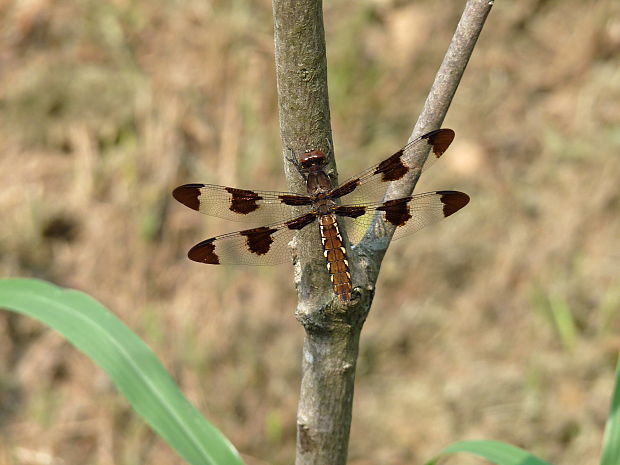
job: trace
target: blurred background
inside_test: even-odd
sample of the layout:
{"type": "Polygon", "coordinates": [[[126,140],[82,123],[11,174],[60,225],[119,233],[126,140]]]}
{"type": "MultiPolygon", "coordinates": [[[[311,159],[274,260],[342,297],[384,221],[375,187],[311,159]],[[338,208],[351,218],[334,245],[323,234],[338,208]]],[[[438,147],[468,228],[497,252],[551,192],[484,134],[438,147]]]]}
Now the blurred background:
{"type": "MultiPolygon", "coordinates": [[[[246,188],[284,190],[274,65],[270,0],[188,0],[183,2],[143,0],[0,1],[0,277],[33,276],[85,291],[104,303],[152,347],[189,397],[237,446],[250,464],[290,464],[293,460],[303,331],[293,316],[296,300],[290,264],[273,267],[209,267],[188,261],[185,253],[195,243],[219,233],[242,229],[242,224],[205,217],[174,202],[170,191],[180,183],[207,182],[246,188]]],[[[354,465],[418,464],[452,441],[477,438],[500,439],[526,448],[555,463],[581,465],[598,461],[620,341],[620,62],[620,1],[496,1],[443,126],[455,129],[457,138],[442,160],[424,175],[416,190],[459,189],[471,195],[471,203],[455,216],[393,244],[384,262],[373,307],[362,334],[349,460],[354,465]]],[[[30,320],[6,312],[0,313],[0,464],[170,464],[182,461],[133,413],[102,372],[55,333],[30,320]]],[[[395,152],[406,142],[460,16],[465,1],[334,0],[325,3],[331,115],[341,180],[395,152]]]]}

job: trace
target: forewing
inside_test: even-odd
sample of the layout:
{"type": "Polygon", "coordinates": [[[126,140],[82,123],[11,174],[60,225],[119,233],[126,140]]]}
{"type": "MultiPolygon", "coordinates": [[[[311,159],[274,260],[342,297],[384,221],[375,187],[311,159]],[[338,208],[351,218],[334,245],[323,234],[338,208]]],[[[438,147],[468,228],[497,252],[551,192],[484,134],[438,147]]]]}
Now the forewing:
{"type": "Polygon", "coordinates": [[[383,202],[341,206],[335,207],[335,213],[344,220],[346,230],[350,241],[355,244],[361,240],[375,220],[373,233],[376,238],[388,237],[389,231],[394,227],[394,234],[392,240],[414,233],[427,226],[455,213],[469,203],[469,195],[456,191],[436,191],[383,202]]]}
{"type": "Polygon", "coordinates": [[[283,192],[248,190],[208,184],[188,184],[177,187],[173,192],[174,199],[192,209],[208,215],[235,221],[261,222],[265,223],[283,221],[294,216],[293,207],[308,208],[312,203],[312,199],[306,195],[283,192]]]}
{"type": "Polygon", "coordinates": [[[334,198],[342,198],[344,203],[348,204],[370,202],[377,202],[382,200],[390,182],[398,181],[411,174],[416,169],[423,171],[429,168],[447,149],[453,140],[455,134],[453,130],[444,128],[427,133],[409,143],[393,155],[341,184],[330,192],[329,197],[334,198]],[[431,150],[423,166],[419,166],[416,161],[422,153],[431,150]]]}
{"type": "Polygon", "coordinates": [[[200,263],[230,265],[240,264],[247,265],[273,265],[290,260],[289,243],[297,231],[316,222],[317,214],[309,213],[288,221],[221,235],[203,241],[191,248],[188,254],[189,259],[200,263]]]}

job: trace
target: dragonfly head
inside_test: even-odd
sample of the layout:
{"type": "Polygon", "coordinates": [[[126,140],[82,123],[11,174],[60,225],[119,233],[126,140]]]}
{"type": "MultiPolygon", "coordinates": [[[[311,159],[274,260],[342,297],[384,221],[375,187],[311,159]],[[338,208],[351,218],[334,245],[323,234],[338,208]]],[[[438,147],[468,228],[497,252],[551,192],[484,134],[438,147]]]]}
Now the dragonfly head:
{"type": "Polygon", "coordinates": [[[299,160],[300,164],[304,169],[308,170],[314,167],[322,167],[327,164],[327,160],[326,156],[322,151],[318,150],[311,150],[306,152],[301,156],[299,160]]]}

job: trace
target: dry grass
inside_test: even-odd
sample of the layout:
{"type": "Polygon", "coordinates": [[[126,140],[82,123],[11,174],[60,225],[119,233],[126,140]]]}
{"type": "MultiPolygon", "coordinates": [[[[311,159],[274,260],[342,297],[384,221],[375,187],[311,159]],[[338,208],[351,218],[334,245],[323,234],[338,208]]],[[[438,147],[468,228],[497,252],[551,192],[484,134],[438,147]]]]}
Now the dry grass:
{"type": "MultiPolygon", "coordinates": [[[[1,182],[0,276],[35,276],[87,291],[108,306],[153,347],[193,401],[255,463],[292,463],[302,331],[292,315],[296,301],[289,267],[216,269],[187,262],[184,252],[198,240],[240,225],[201,217],[173,202],[170,189],[184,182],[207,182],[268,189],[284,189],[278,133],[270,1],[108,2],[36,0],[0,3],[0,98],[1,182]]],[[[363,331],[350,452],[350,464],[417,464],[454,439],[493,438],[518,444],[562,465],[597,462],[620,338],[620,250],[620,156],[620,5],[616,0],[550,2],[531,0],[496,4],[444,125],[457,131],[457,140],[439,165],[427,173],[419,189],[454,188],[470,193],[473,203],[452,219],[395,244],[385,260],[374,307],[363,331]]],[[[0,316],[0,464],[169,464],[181,461],[134,416],[98,369],[54,334],[23,318],[0,316]]],[[[340,172],[347,176],[389,154],[405,142],[458,18],[462,2],[326,1],[332,118],[340,172]]]]}

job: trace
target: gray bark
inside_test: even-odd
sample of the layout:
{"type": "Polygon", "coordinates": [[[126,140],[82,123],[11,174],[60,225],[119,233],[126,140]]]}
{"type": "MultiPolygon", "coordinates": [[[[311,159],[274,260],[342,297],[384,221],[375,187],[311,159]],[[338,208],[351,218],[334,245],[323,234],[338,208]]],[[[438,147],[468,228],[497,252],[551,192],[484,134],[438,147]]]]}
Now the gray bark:
{"type": "MultiPolygon", "coordinates": [[[[325,264],[317,228],[303,228],[294,244],[295,276],[299,299],[296,316],[305,329],[301,390],[297,418],[297,465],[342,465],[346,463],[352,410],[353,390],[360,332],[372,302],[380,265],[387,247],[376,247],[369,238],[352,250],[347,247],[356,297],[348,306],[342,305],[334,296],[325,264]]],[[[321,0],[273,0],[276,69],[281,132],[287,181],[292,192],[305,192],[304,180],[286,158],[297,157],[306,149],[315,148],[328,152],[332,148],[327,80],[327,67],[321,0]]],[[[412,135],[412,139],[441,125],[492,4],[490,0],[469,0],[412,135]]],[[[409,178],[406,183],[392,187],[387,196],[409,196],[418,178],[409,178]]],[[[327,170],[335,186],[337,179],[333,156],[327,170]]],[[[418,155],[422,163],[427,155],[423,153],[418,155]]]]}

